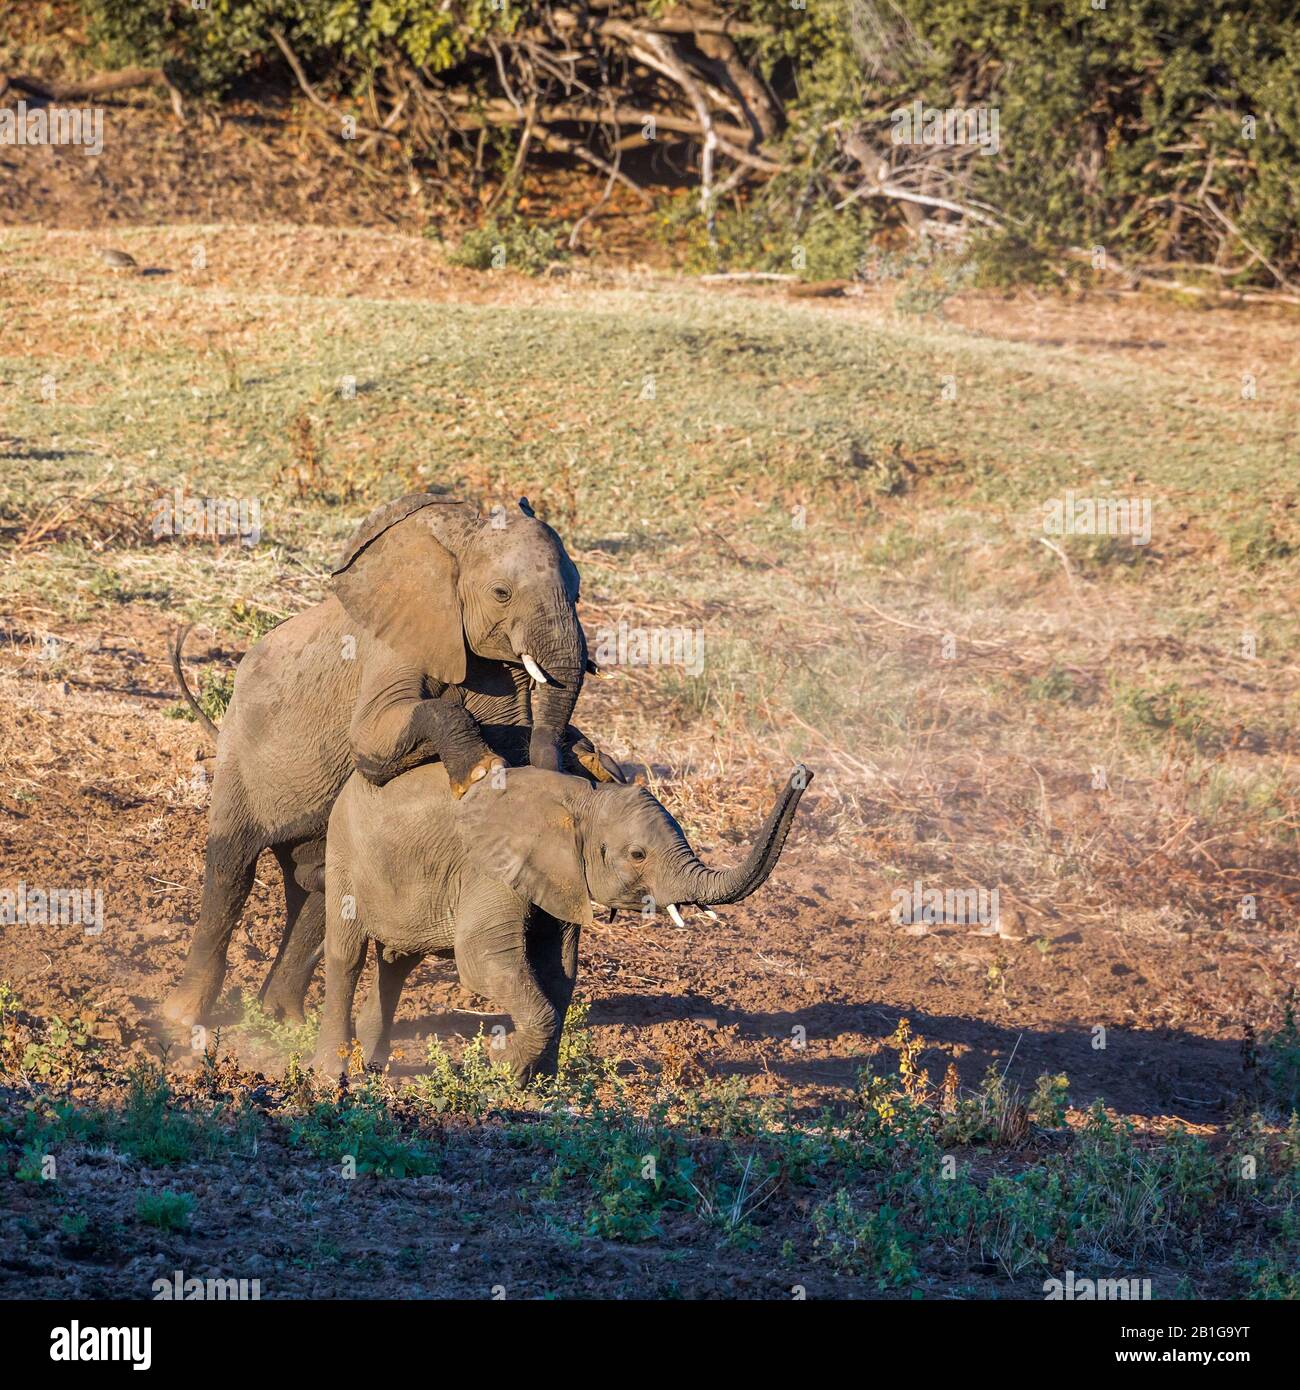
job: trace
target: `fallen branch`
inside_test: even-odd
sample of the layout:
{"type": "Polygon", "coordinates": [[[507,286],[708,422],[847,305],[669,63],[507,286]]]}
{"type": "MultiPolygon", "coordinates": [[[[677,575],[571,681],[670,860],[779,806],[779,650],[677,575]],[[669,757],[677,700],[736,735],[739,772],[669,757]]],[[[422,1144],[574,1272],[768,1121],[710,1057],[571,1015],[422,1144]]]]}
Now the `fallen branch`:
{"type": "Polygon", "coordinates": [[[145,86],[161,86],[167,90],[174,114],[184,123],[185,117],[181,93],[170,80],[162,68],[144,68],[136,67],[99,75],[77,81],[54,82],[23,75],[0,76],[0,96],[11,86],[46,103],[73,103],[123,90],[145,86]]]}

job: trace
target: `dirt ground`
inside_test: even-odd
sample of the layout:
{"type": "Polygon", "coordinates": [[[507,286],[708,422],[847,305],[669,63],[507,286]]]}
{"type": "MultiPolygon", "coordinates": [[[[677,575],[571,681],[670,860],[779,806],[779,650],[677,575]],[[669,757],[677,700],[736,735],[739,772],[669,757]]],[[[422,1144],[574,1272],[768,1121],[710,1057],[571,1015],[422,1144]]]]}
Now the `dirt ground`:
{"type": "MultiPolygon", "coordinates": [[[[584,942],[582,984],[601,1051],[652,1071],[668,1046],[687,1043],[711,1072],[750,1075],[756,1094],[793,1095],[813,1106],[841,1095],[904,1017],[974,1084],[994,1060],[1027,1085],[1041,1072],[1067,1072],[1080,1107],[1099,1097],[1121,1113],[1214,1126],[1249,1082],[1242,1040],[1262,998],[1277,998],[1295,978],[1300,941],[1293,933],[1232,928],[1203,937],[1153,920],[1142,934],[1074,926],[1067,916],[1048,931],[942,925],[908,936],[884,912],[863,910],[870,865],[855,864],[825,840],[824,808],[814,785],[770,891],[726,910],[723,921],[692,920],[686,930],[627,921],[595,925],[584,942]],[[1014,1004],[996,978],[999,971],[1014,977],[1014,1004]],[[1098,1023],[1109,1033],[1104,1053],[1092,1041],[1098,1023]],[[807,1047],[792,1046],[801,1027],[807,1047]]],[[[44,680],[27,633],[10,632],[5,653],[5,752],[9,797],[0,844],[6,874],[35,887],[64,883],[69,862],[93,866],[105,896],[106,931],[89,938],[79,926],[8,932],[0,940],[0,973],[30,1007],[67,1015],[92,1007],[106,1047],[157,1052],[157,1007],[176,976],[199,896],[205,825],[207,739],[194,726],[160,718],[175,702],[163,631],[152,611],[125,611],[109,630],[59,630],[86,655],[69,679],[44,680]]],[[[498,1018],[477,1012],[447,963],[425,962],[406,987],[399,1039],[446,1031],[469,1035],[498,1018]]],[[[279,940],[280,887],[269,854],[231,953],[230,984],[256,994],[279,940]]],[[[598,685],[587,698],[586,725],[601,727],[601,702],[617,698],[598,685]]],[[[744,846],[721,843],[716,857],[739,856],[744,846]]]]}

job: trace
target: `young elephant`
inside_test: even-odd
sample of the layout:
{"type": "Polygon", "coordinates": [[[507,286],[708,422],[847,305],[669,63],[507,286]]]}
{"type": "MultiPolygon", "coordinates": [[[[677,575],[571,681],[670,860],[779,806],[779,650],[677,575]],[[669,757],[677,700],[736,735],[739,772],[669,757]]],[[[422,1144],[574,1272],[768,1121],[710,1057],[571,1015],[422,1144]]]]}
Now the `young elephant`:
{"type": "Polygon", "coordinates": [[[358,1020],[358,1036],[368,1065],[382,1065],[387,1058],[394,1012],[406,977],[425,954],[454,959],[463,984],[509,1011],[515,1027],[505,1056],[519,1082],[555,1072],[560,1036],[576,978],[580,927],[591,922],[590,903],[641,912],[647,904],[681,919],[676,905],[737,902],[759,888],[775,865],[811,772],[796,768],[742,864],[727,871],[702,865],[673,817],[643,786],[615,783],[590,784],[581,778],[535,768],[509,768],[481,782],[454,802],[443,765],[430,763],[379,787],[354,774],[335,803],[328,827],[326,874],[326,998],[314,1067],[337,1076],[351,1040],[353,999],[370,938],[378,943],[378,980],[358,1020]]]}

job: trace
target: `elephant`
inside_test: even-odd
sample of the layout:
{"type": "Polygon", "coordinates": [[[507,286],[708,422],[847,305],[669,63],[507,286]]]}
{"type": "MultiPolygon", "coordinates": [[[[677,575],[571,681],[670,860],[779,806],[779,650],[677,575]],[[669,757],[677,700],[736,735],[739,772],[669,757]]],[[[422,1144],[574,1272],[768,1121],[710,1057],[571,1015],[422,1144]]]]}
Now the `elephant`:
{"type": "Polygon", "coordinates": [[[326,858],[326,996],[313,1068],[338,1077],[352,1042],[352,1004],[370,940],[378,947],[377,979],[359,1016],[357,1036],[367,1066],[382,1067],[388,1058],[394,1015],[403,985],[415,965],[427,955],[454,960],[462,984],[509,1011],[514,1027],[503,1057],[519,1085],[556,1072],[561,1033],[576,981],[580,930],[592,921],[591,900],[612,910],[665,911],[680,923],[679,904],[711,905],[739,901],[764,884],[782,850],[800,799],[813,774],[796,766],[742,864],[724,871],[701,864],[671,813],[641,784],[598,783],[533,767],[501,769],[454,802],[445,766],[427,763],[380,787],[354,773],[337,799],[329,821],[326,858]]]}
{"type": "MultiPolygon", "coordinates": [[[[578,614],[579,576],[558,535],[521,498],[518,511],[499,508],[483,517],[470,505],[427,493],[408,495],[373,512],[354,535],[333,575],[331,595],[268,632],[243,656],[220,731],[198,706],[179,667],[182,633],[172,648],[173,666],[186,699],[217,742],[200,915],[181,978],[163,1006],[166,1018],[188,1026],[209,1016],[223,984],[227,951],[263,849],[275,853],[284,881],[286,916],[279,950],[262,990],[263,1003],[276,1015],[297,1021],[323,942],[325,836],[331,807],[350,775],[378,788],[419,764],[439,758],[455,799],[501,759],[480,726],[499,724],[514,731],[531,726],[522,754],[536,767],[557,772],[577,736],[568,724],[590,663],[578,614]]],[[[584,746],[583,761],[596,777],[620,777],[617,766],[584,746]]]]}

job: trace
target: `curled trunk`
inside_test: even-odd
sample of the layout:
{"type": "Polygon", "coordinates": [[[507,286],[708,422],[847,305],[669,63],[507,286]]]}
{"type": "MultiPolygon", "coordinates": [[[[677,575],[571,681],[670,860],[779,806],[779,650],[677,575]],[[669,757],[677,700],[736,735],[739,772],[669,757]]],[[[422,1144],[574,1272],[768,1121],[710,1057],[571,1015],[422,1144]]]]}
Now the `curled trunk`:
{"type": "Polygon", "coordinates": [[[705,865],[687,848],[687,856],[667,877],[668,881],[660,886],[660,898],[665,901],[710,905],[730,903],[745,898],[762,885],[775,865],[786,840],[799,800],[813,776],[803,766],[796,768],[756,837],[749,855],[741,864],[730,870],[714,870],[705,865]]]}

